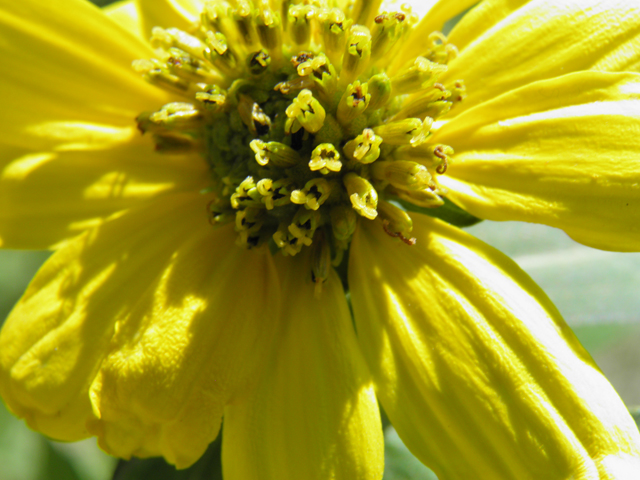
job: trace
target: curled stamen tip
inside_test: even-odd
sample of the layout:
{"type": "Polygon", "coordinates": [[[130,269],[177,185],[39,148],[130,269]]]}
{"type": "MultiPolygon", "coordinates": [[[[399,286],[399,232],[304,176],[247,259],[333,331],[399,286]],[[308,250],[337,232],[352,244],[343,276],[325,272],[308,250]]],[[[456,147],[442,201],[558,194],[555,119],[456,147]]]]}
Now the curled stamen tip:
{"type": "Polygon", "coordinates": [[[402,233],[393,231],[390,228],[390,223],[387,219],[382,221],[383,228],[386,234],[394,238],[398,238],[406,244],[413,247],[416,243],[417,239],[414,237],[406,238],[402,233]]]}

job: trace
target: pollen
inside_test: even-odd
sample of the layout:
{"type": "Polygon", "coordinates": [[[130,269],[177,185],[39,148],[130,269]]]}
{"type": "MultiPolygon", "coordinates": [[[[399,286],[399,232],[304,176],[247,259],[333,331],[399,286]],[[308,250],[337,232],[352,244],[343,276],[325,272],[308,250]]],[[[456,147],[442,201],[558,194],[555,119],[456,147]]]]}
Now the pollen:
{"type": "Polygon", "coordinates": [[[311,247],[315,259],[313,277],[318,284],[325,280],[328,264],[339,264],[350,244],[358,220],[379,222],[384,231],[412,246],[412,217],[399,205],[407,201],[425,209],[441,206],[446,192],[437,184],[454,155],[451,146],[431,143],[433,123],[464,98],[464,84],[460,79],[447,86],[438,82],[457,50],[440,31],[429,35],[420,56],[408,59],[400,68],[389,69],[389,59],[396,59],[418,19],[405,5],[399,11],[376,11],[381,2],[351,1],[342,9],[329,7],[326,1],[274,2],[267,0],[207,1],[198,23],[187,30],[153,28],[151,43],[158,50],[157,58],[137,60],[133,65],[148,81],[177,95],[180,100],[137,116],[139,130],[152,136],[160,152],[198,152],[210,167],[209,214],[212,225],[235,224],[238,245],[251,249],[266,245],[289,256],[311,247]]]}

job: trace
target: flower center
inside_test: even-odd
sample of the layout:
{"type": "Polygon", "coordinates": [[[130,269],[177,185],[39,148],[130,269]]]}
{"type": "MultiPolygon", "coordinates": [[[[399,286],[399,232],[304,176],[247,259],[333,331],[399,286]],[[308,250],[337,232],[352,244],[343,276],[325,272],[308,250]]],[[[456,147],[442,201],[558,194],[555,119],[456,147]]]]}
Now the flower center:
{"type": "Polygon", "coordinates": [[[158,151],[199,151],[210,165],[211,179],[209,212],[214,226],[234,222],[239,245],[250,248],[266,244],[286,255],[296,255],[306,246],[313,246],[317,261],[313,271],[317,282],[327,278],[330,262],[339,265],[352,237],[359,216],[369,221],[379,218],[385,231],[411,245],[412,220],[396,201],[407,201],[423,208],[443,205],[437,175],[444,174],[453,151],[449,146],[430,143],[432,123],[464,96],[464,84],[443,85],[437,80],[457,51],[439,31],[432,34],[425,41],[422,55],[397,68],[389,68],[389,61],[402,53],[402,47],[417,19],[410,11],[374,12],[380,2],[354,1],[344,10],[326,7],[321,0],[292,5],[283,1],[281,11],[274,11],[268,0],[236,0],[232,5],[223,0],[207,3],[198,23],[189,31],[154,28],[151,41],[160,58],[134,61],[134,68],[153,83],[183,96],[185,101],[167,104],[157,111],[140,114],[137,120],[141,131],[153,135],[158,151]]]}

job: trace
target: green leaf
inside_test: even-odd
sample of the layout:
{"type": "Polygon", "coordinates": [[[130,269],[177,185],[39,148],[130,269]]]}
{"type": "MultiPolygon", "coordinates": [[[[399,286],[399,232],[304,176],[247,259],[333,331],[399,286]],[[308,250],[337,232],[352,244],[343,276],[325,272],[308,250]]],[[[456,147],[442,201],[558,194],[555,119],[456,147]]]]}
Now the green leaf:
{"type": "Polygon", "coordinates": [[[425,466],[415,457],[411,453],[404,444],[393,427],[389,427],[385,429],[385,467],[383,480],[438,480],[436,475],[430,469],[425,466]]]}
{"type": "Polygon", "coordinates": [[[95,440],[88,440],[72,443],[64,443],[51,441],[42,435],[28,429],[24,422],[9,413],[2,402],[0,402],[0,480],[106,480],[111,477],[115,460],[98,449],[95,440]]]}
{"type": "Polygon", "coordinates": [[[11,309],[23,293],[32,277],[33,277],[41,265],[49,256],[51,252],[37,251],[22,251],[0,250],[0,326],[11,309]]]}
{"type": "Polygon", "coordinates": [[[163,458],[157,458],[139,459],[135,458],[128,461],[120,461],[113,476],[113,480],[144,480],[148,479],[159,480],[222,480],[221,453],[221,432],[215,441],[211,443],[204,455],[193,465],[187,469],[179,470],[165,462],[163,458]]]}
{"type": "Polygon", "coordinates": [[[426,208],[417,206],[409,202],[407,202],[398,198],[393,198],[393,201],[396,202],[409,212],[415,212],[419,213],[443,220],[455,226],[462,227],[468,227],[476,224],[482,221],[482,220],[470,214],[462,209],[446,198],[444,198],[444,205],[434,208],[426,208]]]}
{"type": "Polygon", "coordinates": [[[40,475],[36,478],[39,480],[81,480],[70,461],[56,448],[52,442],[44,441],[44,455],[40,458],[41,466],[40,475]]]}
{"type": "Polygon", "coordinates": [[[630,407],[629,410],[638,427],[640,428],[640,406],[633,406],[635,407],[630,407]]]}

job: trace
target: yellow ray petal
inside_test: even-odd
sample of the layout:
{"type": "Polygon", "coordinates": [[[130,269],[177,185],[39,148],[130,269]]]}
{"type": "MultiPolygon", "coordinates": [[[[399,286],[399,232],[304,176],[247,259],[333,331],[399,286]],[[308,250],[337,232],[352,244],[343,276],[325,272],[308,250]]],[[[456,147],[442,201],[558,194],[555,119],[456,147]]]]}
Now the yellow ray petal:
{"type": "Polygon", "coordinates": [[[151,285],[164,263],[160,254],[179,245],[180,234],[172,229],[173,235],[158,235],[166,230],[162,216],[176,217],[186,202],[173,197],[166,202],[107,224],[96,233],[90,232],[70,242],[56,253],[46,262],[8,318],[0,335],[0,387],[3,397],[15,413],[25,417],[31,426],[53,437],[67,440],[76,439],[87,435],[84,423],[91,410],[87,393],[88,385],[108,346],[118,316],[129,310],[137,295],[142,295],[147,287],[143,284],[129,284],[134,278],[151,285]],[[124,235],[113,244],[105,245],[99,234],[104,230],[113,230],[114,226],[124,235]],[[130,258],[128,268],[118,268],[118,260],[137,248],[137,256],[130,258]],[[129,292],[134,296],[129,301],[114,301],[113,295],[129,292]],[[141,230],[139,226],[155,219],[157,223],[152,229],[141,230]],[[136,237],[128,238],[132,233],[131,218],[137,231],[136,237]],[[140,268],[148,262],[152,262],[153,268],[140,268]],[[156,242],[147,242],[155,235],[159,236],[156,242]],[[74,403],[82,404],[82,409],[75,408],[74,403]]]}
{"type": "Polygon", "coordinates": [[[143,36],[143,32],[139,14],[136,5],[135,0],[123,0],[103,7],[103,12],[112,20],[130,33],[144,40],[149,40],[143,36]]]}
{"type": "Polygon", "coordinates": [[[458,0],[454,1],[448,0],[416,0],[407,3],[416,5],[416,11],[422,14],[422,18],[420,22],[413,31],[396,58],[391,61],[391,66],[388,72],[394,72],[404,64],[409,61],[413,61],[416,57],[425,53],[423,49],[424,39],[433,32],[442,30],[445,22],[454,17],[476,3],[478,0],[458,0]]]}
{"type": "Polygon", "coordinates": [[[80,122],[97,126],[130,127],[140,112],[154,109],[168,101],[166,95],[148,84],[131,68],[131,62],[138,58],[147,58],[153,55],[151,48],[111,21],[95,6],[81,0],[63,0],[48,3],[35,0],[20,1],[0,0],[0,77],[3,114],[0,118],[0,142],[40,150],[57,145],[68,130],[54,128],[64,122],[80,122]]]}
{"type": "Polygon", "coordinates": [[[169,196],[115,219],[69,243],[49,259],[7,321],[0,336],[0,389],[10,408],[36,429],[52,437],[68,440],[84,437],[88,432],[99,435],[102,447],[119,455],[161,455],[182,467],[194,462],[216,436],[224,402],[245,383],[269,347],[279,307],[279,285],[269,257],[234,247],[235,236],[229,228],[213,229],[207,221],[206,198],[198,194],[169,196]],[[252,303],[233,301],[239,294],[252,299],[252,303]]]}
{"type": "Polygon", "coordinates": [[[227,228],[191,239],[184,250],[177,250],[155,287],[153,297],[147,305],[137,304],[130,318],[117,325],[110,353],[104,361],[90,391],[95,414],[101,419],[89,425],[90,431],[98,436],[102,448],[120,457],[161,455],[179,468],[187,467],[197,460],[217,435],[224,405],[238,388],[243,388],[270,349],[279,306],[278,283],[269,255],[241,250],[234,245],[235,235],[227,228]]]}
{"type": "Polygon", "coordinates": [[[198,20],[203,4],[198,0],[135,0],[138,10],[139,16],[143,29],[143,34],[146,38],[150,37],[152,28],[156,26],[166,28],[174,27],[189,32],[198,20]]]}
{"type": "Polygon", "coordinates": [[[510,15],[531,2],[533,0],[484,0],[475,7],[465,14],[463,18],[454,27],[450,33],[449,39],[458,49],[463,50],[473,41],[474,41],[503,21],[510,15]]]}
{"type": "Polygon", "coordinates": [[[206,163],[198,156],[164,155],[155,152],[147,139],[136,138],[125,144],[105,150],[91,152],[75,151],[48,153],[21,153],[0,172],[0,245],[4,248],[49,248],[61,241],[73,236],[98,223],[111,214],[138,204],[163,193],[182,191],[198,191],[206,186],[208,176],[206,163]]]}
{"type": "Polygon", "coordinates": [[[637,3],[631,0],[533,0],[529,2],[505,0],[490,0],[481,4],[462,19],[451,34],[450,41],[454,44],[460,40],[461,53],[440,80],[444,83],[463,78],[469,96],[451,112],[456,115],[468,108],[508,91],[534,81],[551,78],[580,70],[623,71],[640,61],[640,12],[637,3]]]}
{"type": "Polygon", "coordinates": [[[529,85],[467,111],[444,126],[434,137],[434,141],[452,145],[456,152],[455,160],[445,175],[440,177],[441,184],[450,190],[448,197],[477,217],[495,220],[519,220],[546,224],[563,229],[574,239],[586,245],[607,250],[636,251],[640,249],[640,129],[640,76],[633,74],[612,74],[592,72],[581,72],[529,85]]]}
{"type": "Polygon", "coordinates": [[[358,337],[376,383],[377,396],[406,445],[443,480],[493,479],[544,480],[632,478],[640,472],[640,434],[623,404],[542,291],[514,263],[499,252],[458,229],[439,221],[417,214],[413,216],[416,245],[412,248],[385,234],[380,224],[363,221],[352,242],[349,276],[358,337]]]}
{"type": "Polygon", "coordinates": [[[337,275],[332,271],[319,299],[314,297],[314,286],[310,278],[311,268],[305,258],[285,258],[280,269],[284,276],[283,295],[283,328],[275,349],[275,355],[267,365],[258,386],[247,398],[238,400],[226,408],[223,441],[223,464],[225,480],[299,480],[354,479],[365,480],[382,478],[383,465],[383,441],[378,409],[367,369],[358,347],[343,290],[337,275]]]}

